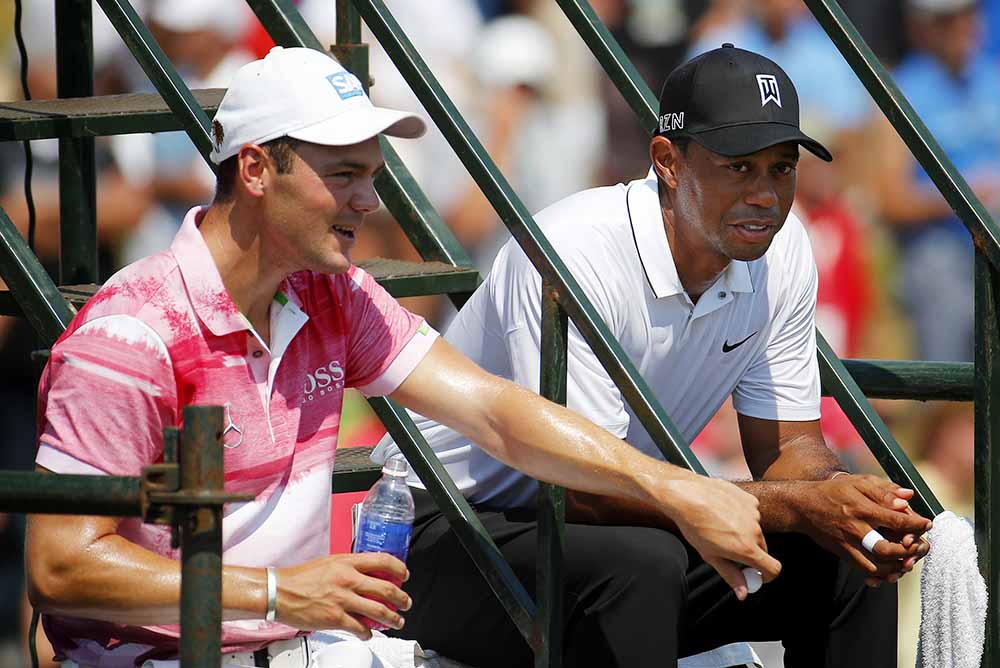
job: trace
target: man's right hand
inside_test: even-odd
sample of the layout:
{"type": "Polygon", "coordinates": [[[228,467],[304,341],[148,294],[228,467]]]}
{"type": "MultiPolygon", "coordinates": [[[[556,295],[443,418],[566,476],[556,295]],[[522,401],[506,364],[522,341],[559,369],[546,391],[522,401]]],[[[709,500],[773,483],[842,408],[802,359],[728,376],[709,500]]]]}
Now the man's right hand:
{"type": "Polygon", "coordinates": [[[793,505],[798,515],[798,529],[832,552],[849,560],[870,577],[878,579],[893,575],[893,581],[912,568],[914,562],[927,553],[927,544],[920,541],[920,536],[931,527],[931,522],[909,509],[907,501],[913,493],[887,480],[868,475],[843,475],[825,481],[805,483],[806,487],[797,495],[793,505]],[[872,529],[881,530],[888,540],[879,541],[870,553],[861,546],[862,539],[872,529]],[[897,543],[893,537],[901,538],[897,543]]]}
{"type": "Polygon", "coordinates": [[[391,555],[380,553],[358,553],[333,555],[295,566],[277,569],[277,620],[291,627],[303,630],[339,629],[348,631],[364,639],[372,637],[369,629],[360,619],[364,617],[395,629],[402,628],[404,620],[394,609],[407,610],[411,607],[410,597],[391,581],[403,582],[410,576],[403,562],[391,555]]]}
{"type": "Polygon", "coordinates": [[[781,563],[768,554],[761,526],[757,499],[728,481],[692,475],[671,483],[679,501],[675,504],[678,510],[672,517],[684,537],[733,589],[739,599],[744,600],[747,595],[747,583],[741,570],[746,565],[762,572],[764,583],[773,580],[780,573],[781,563]]]}

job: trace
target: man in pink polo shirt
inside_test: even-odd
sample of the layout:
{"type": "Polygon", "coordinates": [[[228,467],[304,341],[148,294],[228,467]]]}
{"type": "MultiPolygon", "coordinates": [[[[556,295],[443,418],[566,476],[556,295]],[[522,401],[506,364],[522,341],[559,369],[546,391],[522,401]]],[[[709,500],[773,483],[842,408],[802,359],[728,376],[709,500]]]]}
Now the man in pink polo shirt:
{"type": "MultiPolygon", "coordinates": [[[[646,503],[672,516],[687,540],[744,596],[741,563],[760,569],[769,581],[781,568],[766,552],[755,499],[727,482],[703,478],[643,455],[581,417],[481,370],[449,346],[425,323],[399,305],[348,257],[365,216],[379,207],[372,180],[383,165],[377,136],[419,137],[425,125],[414,115],[372,106],[358,80],[325,54],[308,49],[278,49],[239,70],[215,118],[213,159],[220,167],[214,203],[190,211],[169,250],[131,265],[114,276],[81,311],[54,347],[40,386],[38,469],[60,473],[137,475],[143,466],[162,460],[162,428],[178,424],[185,404],[216,404],[225,406],[225,490],[254,493],[255,501],[226,507],[224,523],[223,646],[233,665],[284,665],[291,655],[309,661],[303,631],[338,628],[368,638],[363,616],[400,629],[404,618],[374,597],[405,611],[411,606],[407,594],[371,572],[407,579],[406,566],[388,554],[328,555],[330,484],[344,387],[355,387],[368,395],[385,395],[474,439],[492,455],[534,477],[581,490],[646,503]]],[[[28,536],[29,592],[59,655],[81,666],[122,667],[176,656],[180,568],[166,529],[130,519],[81,516],[32,516],[28,536]]]]}

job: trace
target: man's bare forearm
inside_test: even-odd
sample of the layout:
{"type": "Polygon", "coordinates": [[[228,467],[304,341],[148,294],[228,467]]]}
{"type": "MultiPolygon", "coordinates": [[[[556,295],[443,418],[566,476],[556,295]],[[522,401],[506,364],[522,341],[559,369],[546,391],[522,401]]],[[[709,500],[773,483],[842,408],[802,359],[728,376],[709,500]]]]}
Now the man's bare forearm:
{"type": "MultiPolygon", "coordinates": [[[[27,552],[28,589],[33,605],[46,612],[88,618],[128,625],[179,624],[180,567],[178,562],[154,553],[115,534],[106,534],[82,541],[65,538],[66,525],[58,526],[61,516],[32,516],[29,525],[27,552]]],[[[228,620],[263,618],[266,608],[266,577],[263,569],[225,566],[223,570],[223,617],[228,620]]],[[[82,528],[80,533],[86,535],[89,528],[82,528]]],[[[92,518],[102,522],[110,518],[92,518]]]]}
{"type": "Polygon", "coordinates": [[[737,482],[738,487],[758,498],[762,529],[766,532],[792,532],[801,530],[801,517],[798,512],[799,502],[803,495],[813,492],[814,482],[828,479],[843,469],[842,464],[833,452],[819,439],[807,434],[792,439],[782,444],[778,457],[765,466],[750,464],[758,480],[737,482]]]}

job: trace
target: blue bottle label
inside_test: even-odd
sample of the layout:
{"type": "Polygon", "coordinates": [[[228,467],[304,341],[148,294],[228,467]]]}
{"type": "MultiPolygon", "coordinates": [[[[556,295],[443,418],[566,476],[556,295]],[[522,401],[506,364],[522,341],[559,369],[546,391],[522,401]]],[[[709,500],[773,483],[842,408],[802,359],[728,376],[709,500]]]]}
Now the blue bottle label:
{"type": "Polygon", "coordinates": [[[353,552],[382,552],[391,554],[405,562],[412,529],[410,524],[383,521],[362,515],[359,524],[353,552]]]}

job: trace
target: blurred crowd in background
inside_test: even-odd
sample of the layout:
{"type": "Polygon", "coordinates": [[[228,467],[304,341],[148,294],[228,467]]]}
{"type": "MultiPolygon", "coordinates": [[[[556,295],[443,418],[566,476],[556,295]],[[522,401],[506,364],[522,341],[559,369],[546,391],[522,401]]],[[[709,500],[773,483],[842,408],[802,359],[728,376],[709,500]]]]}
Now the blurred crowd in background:
{"type": "MultiPolygon", "coordinates": [[[[591,4],[656,94],[667,72],[691,56],[729,41],[778,61],[798,87],[803,129],[830,147],[836,158],[830,165],[802,152],[795,211],[810,231],[820,275],[818,326],[840,357],[972,361],[973,351],[973,247],[968,235],[801,0],[591,0],[591,4]]],[[[640,178],[648,169],[648,135],[553,0],[385,0],[389,8],[530,211],[536,211],[579,189],[640,178]]],[[[1000,0],[841,0],[842,6],[987,208],[1000,210],[1000,0]]],[[[102,279],[136,258],[167,248],[188,208],[212,200],[214,177],[183,132],[98,138],[97,205],[102,279]]],[[[265,54],[273,43],[242,0],[131,0],[191,89],[224,87],[240,65],[265,54]]],[[[876,406],[946,507],[972,516],[973,434],[971,405],[876,401],[876,406]]],[[[484,273],[509,233],[434,127],[424,139],[395,146],[427,196],[484,273]]],[[[0,422],[5,430],[0,469],[32,468],[37,367],[29,353],[40,346],[26,321],[0,317],[0,422]]],[[[0,654],[3,666],[20,663],[26,618],[22,590],[23,517],[0,514],[0,634],[9,640],[0,654]]],[[[58,141],[32,141],[38,256],[54,272],[58,261],[58,141]]],[[[21,25],[27,46],[30,93],[34,99],[56,98],[54,1],[29,0],[21,25]]],[[[153,87],[94,3],[96,95],[150,91],[153,87]]],[[[726,405],[698,438],[695,449],[712,472],[732,477],[746,477],[733,410],[726,405]]],[[[23,232],[27,227],[22,144],[0,142],[0,205],[23,232]]],[[[372,98],[381,105],[423,110],[370,32],[362,38],[371,45],[372,98]]],[[[385,210],[370,217],[354,257],[419,257],[385,210]]],[[[879,470],[859,437],[831,399],[825,399],[823,425],[829,442],[855,471],[879,470]]],[[[0,3],[0,45],[9,56],[0,72],[0,96],[5,100],[22,99],[11,0],[0,3]]],[[[341,447],[376,443],[382,428],[355,394],[346,399],[341,447]]],[[[914,665],[917,576],[903,579],[900,666],[914,665]]],[[[324,44],[335,42],[335,1],[300,0],[298,9],[324,44]]],[[[447,300],[432,297],[403,300],[442,329],[454,311],[447,300]]]]}

